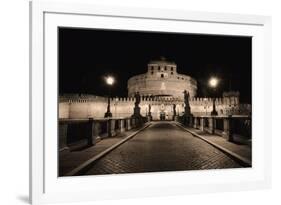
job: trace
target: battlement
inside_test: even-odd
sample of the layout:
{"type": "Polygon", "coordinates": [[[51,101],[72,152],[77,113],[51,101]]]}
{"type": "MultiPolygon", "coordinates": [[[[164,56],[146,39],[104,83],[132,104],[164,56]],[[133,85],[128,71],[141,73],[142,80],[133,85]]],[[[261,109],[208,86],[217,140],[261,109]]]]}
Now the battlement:
{"type": "MultiPolygon", "coordinates": [[[[106,98],[108,97],[99,96],[87,94],[65,94],[60,96],[59,97],[59,102],[78,103],[97,102],[106,103],[108,99],[106,98]]],[[[183,99],[178,97],[166,96],[141,96],[141,102],[144,103],[157,103],[161,102],[166,103],[183,103],[183,99]]],[[[239,94],[238,92],[238,96],[228,95],[224,95],[224,97],[215,99],[215,104],[218,105],[235,104],[239,104],[239,94]],[[238,99],[232,99],[233,97],[238,99]],[[230,96],[228,97],[225,96],[230,96]]],[[[213,98],[194,97],[190,99],[190,105],[199,105],[203,106],[210,105],[213,103],[213,98]]],[[[113,97],[110,99],[111,103],[133,103],[135,102],[135,98],[133,97],[113,97]]]]}
{"type": "Polygon", "coordinates": [[[94,95],[82,94],[63,94],[65,95],[60,95],[59,98],[59,102],[63,102],[76,103],[82,103],[92,101],[103,101],[107,99],[107,98],[99,96],[94,95]]]}
{"type": "MultiPolygon", "coordinates": [[[[67,94],[59,96],[59,102],[79,103],[94,102],[100,101],[107,102],[107,97],[98,96],[94,95],[86,94],[67,94]]],[[[145,96],[141,96],[141,101],[144,102],[156,102],[163,101],[167,102],[180,101],[184,101],[180,98],[172,97],[167,97],[145,96]]],[[[133,97],[114,97],[110,98],[110,101],[114,103],[115,102],[135,102],[135,98],[133,97]]]]}
{"type": "MultiPolygon", "coordinates": [[[[196,98],[191,98],[190,100],[190,104],[193,105],[209,105],[213,103],[213,98],[209,98],[195,97],[196,98]]],[[[215,104],[219,105],[227,103],[226,102],[224,98],[216,98],[215,100],[215,104]]]]}
{"type": "MultiPolygon", "coordinates": [[[[108,98],[105,96],[99,96],[87,94],[67,94],[59,96],[59,114],[60,118],[87,118],[92,117],[96,118],[103,117],[107,109],[108,103],[108,98]]],[[[171,117],[173,113],[174,106],[176,106],[176,111],[180,114],[184,112],[185,103],[183,98],[170,96],[141,96],[140,103],[141,115],[146,116],[150,107],[154,119],[158,119],[160,110],[165,109],[165,112],[171,117]]],[[[215,99],[216,108],[220,114],[238,113],[239,114],[251,113],[251,105],[247,104],[239,104],[239,96],[230,96],[215,99]]],[[[110,109],[113,115],[119,117],[130,117],[134,111],[135,101],[135,97],[112,97],[110,100],[110,109]]],[[[190,98],[189,104],[190,102],[191,111],[194,115],[198,115],[198,113],[210,113],[212,110],[213,98],[193,97],[195,98],[190,98]]]]}

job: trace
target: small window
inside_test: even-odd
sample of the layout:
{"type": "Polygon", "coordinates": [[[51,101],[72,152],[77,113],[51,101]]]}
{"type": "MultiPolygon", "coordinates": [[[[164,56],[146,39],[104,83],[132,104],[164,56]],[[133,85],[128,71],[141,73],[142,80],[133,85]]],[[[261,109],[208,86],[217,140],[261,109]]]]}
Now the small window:
{"type": "Polygon", "coordinates": [[[173,67],[171,67],[171,71],[173,71],[173,67]]]}
{"type": "Polygon", "coordinates": [[[173,72],[171,72],[171,75],[173,75],[173,72]]]}
{"type": "Polygon", "coordinates": [[[153,75],[153,73],[155,72],[151,71],[151,75],[153,75]]]}
{"type": "Polygon", "coordinates": [[[160,70],[161,69],[159,65],[158,70],[160,70]]]}
{"type": "Polygon", "coordinates": [[[167,69],[166,65],[164,68],[165,72],[167,69]]]}
{"type": "Polygon", "coordinates": [[[164,74],[161,74],[161,78],[164,78],[164,74]]]}
{"type": "Polygon", "coordinates": [[[181,79],[184,80],[184,78],[181,79]]]}
{"type": "Polygon", "coordinates": [[[180,79],[178,76],[177,79],[180,79]]]}

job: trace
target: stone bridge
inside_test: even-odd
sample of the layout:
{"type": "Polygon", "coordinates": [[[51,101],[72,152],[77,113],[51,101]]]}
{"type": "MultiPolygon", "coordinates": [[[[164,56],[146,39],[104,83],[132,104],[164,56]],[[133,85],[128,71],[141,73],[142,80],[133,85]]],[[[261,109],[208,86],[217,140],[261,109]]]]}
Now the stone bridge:
{"type": "MultiPolygon", "coordinates": [[[[131,173],[161,171],[171,171],[224,168],[236,168],[250,165],[250,162],[241,161],[234,159],[223,151],[219,149],[199,138],[194,137],[191,133],[186,131],[185,127],[200,131],[200,132],[210,134],[222,139],[227,145],[239,151],[241,147],[234,143],[237,135],[241,135],[241,130],[237,130],[237,122],[241,123],[244,125],[242,134],[249,134],[245,122],[250,119],[246,116],[223,116],[218,117],[204,116],[200,117],[193,117],[189,119],[177,118],[173,121],[152,121],[148,118],[130,118],[76,119],[64,119],[59,121],[59,143],[60,153],[60,169],[64,170],[68,163],[66,159],[71,159],[75,162],[80,160],[82,165],[86,159],[95,157],[97,150],[101,150],[106,146],[114,148],[104,154],[99,158],[92,161],[83,167],[79,168],[79,164],[75,165],[80,172],[70,172],[70,175],[101,174],[126,173],[131,173]],[[142,131],[138,132],[132,137],[119,144],[119,137],[131,132],[130,130],[137,130],[142,127],[142,131]],[[81,153],[77,152],[66,151],[67,155],[63,150],[68,150],[79,142],[83,142],[86,148],[81,149],[81,153]],[[84,155],[90,155],[82,159],[78,158],[84,155]],[[109,144],[113,142],[119,145],[109,144]],[[144,125],[147,126],[144,130],[144,125]]],[[[244,152],[251,153],[248,145],[241,145],[244,152]]],[[[60,171],[62,176],[66,174],[66,171],[60,171]]],[[[242,137],[249,139],[247,135],[242,137]]]]}

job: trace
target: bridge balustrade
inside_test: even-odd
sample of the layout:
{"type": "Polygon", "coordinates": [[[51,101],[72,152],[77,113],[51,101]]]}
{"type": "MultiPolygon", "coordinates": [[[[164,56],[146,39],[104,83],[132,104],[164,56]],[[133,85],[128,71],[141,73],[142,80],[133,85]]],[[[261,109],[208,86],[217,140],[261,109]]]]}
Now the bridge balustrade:
{"type": "Polygon", "coordinates": [[[251,119],[249,116],[243,115],[230,115],[228,116],[193,116],[187,117],[181,116],[177,118],[176,118],[178,122],[182,123],[183,125],[197,129],[198,129],[207,133],[212,134],[216,134],[221,136],[225,138],[229,141],[235,142],[234,137],[239,138],[243,141],[244,140],[250,140],[251,138],[251,119]],[[188,120],[183,118],[189,118],[188,120]]]}
{"type": "Polygon", "coordinates": [[[89,146],[93,145],[98,141],[108,137],[113,137],[120,133],[142,126],[147,120],[146,118],[139,118],[141,119],[133,118],[103,118],[97,119],[90,118],[86,119],[59,119],[59,151],[70,149],[68,148],[78,143],[83,143],[89,146]]]}

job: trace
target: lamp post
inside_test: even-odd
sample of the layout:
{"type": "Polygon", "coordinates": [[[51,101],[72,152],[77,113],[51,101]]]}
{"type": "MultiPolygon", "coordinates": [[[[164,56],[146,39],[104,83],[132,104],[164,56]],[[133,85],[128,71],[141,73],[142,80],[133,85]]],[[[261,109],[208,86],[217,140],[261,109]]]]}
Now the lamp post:
{"type": "Polygon", "coordinates": [[[118,98],[116,98],[115,101],[114,105],[115,111],[114,115],[115,113],[115,117],[119,117],[117,115],[117,108],[118,102],[118,98]]]}
{"type": "MultiPolygon", "coordinates": [[[[219,81],[218,80],[217,78],[213,77],[209,80],[209,86],[215,90],[213,91],[215,91],[219,81]]],[[[211,113],[212,116],[214,116],[218,115],[217,110],[216,112],[215,101],[215,96],[213,99],[213,109],[211,113]]]]}
{"type": "Polygon", "coordinates": [[[148,116],[147,111],[148,109],[146,105],[146,118],[148,116]]]}
{"type": "Polygon", "coordinates": [[[207,98],[204,98],[204,106],[206,117],[207,115],[207,111],[208,105],[207,98]]]}
{"type": "Polygon", "coordinates": [[[105,79],[106,84],[109,86],[108,100],[107,111],[104,116],[107,117],[112,117],[112,113],[110,111],[110,88],[114,83],[115,80],[114,79],[112,76],[107,76],[105,79]]]}

